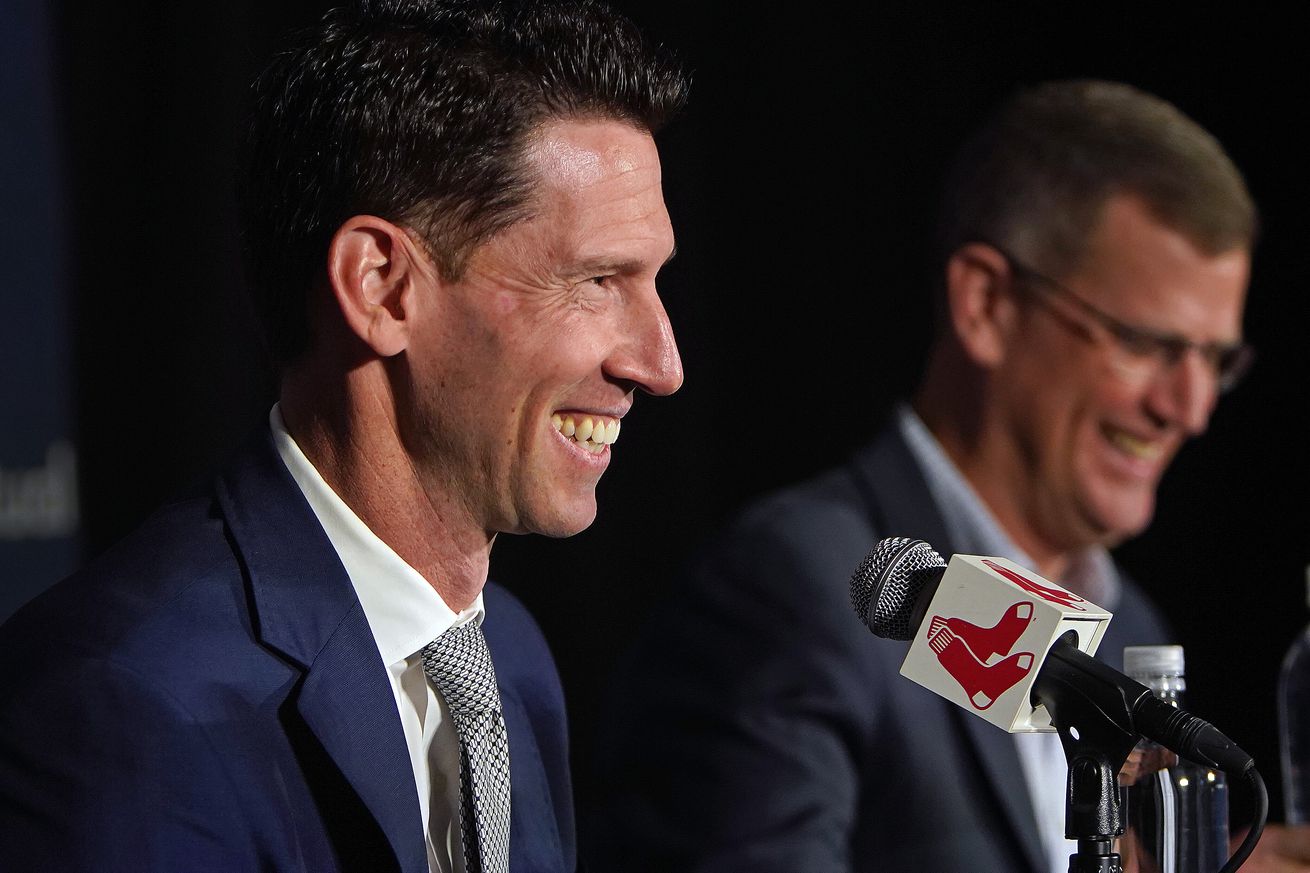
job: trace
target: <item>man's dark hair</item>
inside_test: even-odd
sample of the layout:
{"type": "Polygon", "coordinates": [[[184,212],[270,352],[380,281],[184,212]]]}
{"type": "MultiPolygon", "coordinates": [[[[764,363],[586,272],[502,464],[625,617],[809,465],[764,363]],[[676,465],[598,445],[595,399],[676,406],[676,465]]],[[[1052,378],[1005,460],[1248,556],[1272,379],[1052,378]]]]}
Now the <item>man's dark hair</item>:
{"type": "Polygon", "coordinates": [[[325,254],[332,235],[351,215],[372,214],[411,228],[420,236],[444,278],[458,280],[473,249],[499,231],[529,216],[535,181],[525,159],[532,133],[543,123],[555,119],[613,119],[655,133],[684,103],[689,82],[669,54],[645,41],[631,22],[596,1],[463,3],[452,0],[360,0],[350,7],[333,10],[314,28],[301,32],[255,83],[253,110],[239,192],[250,283],[271,351],[280,365],[296,359],[309,347],[308,295],[324,275],[325,254]]]}
{"type": "Polygon", "coordinates": [[[1139,196],[1153,215],[1210,256],[1253,245],[1257,229],[1257,213],[1242,176],[1217,140],[1170,103],[1125,84],[1091,80],[1051,82],[1015,93],[964,146],[947,178],[938,232],[938,253],[943,264],[960,246],[977,241],[992,243],[1055,276],[1077,268],[1108,198],[1122,193],[1139,196]]]}

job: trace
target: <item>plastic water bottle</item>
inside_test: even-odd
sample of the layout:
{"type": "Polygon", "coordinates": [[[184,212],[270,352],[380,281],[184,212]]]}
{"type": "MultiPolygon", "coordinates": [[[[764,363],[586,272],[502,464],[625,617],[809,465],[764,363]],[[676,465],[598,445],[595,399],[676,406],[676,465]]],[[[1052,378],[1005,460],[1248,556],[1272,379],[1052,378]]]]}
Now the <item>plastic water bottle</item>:
{"type": "MultiPolygon", "coordinates": [[[[1223,773],[1180,758],[1153,742],[1142,741],[1129,759],[1126,799],[1126,832],[1120,847],[1125,869],[1146,873],[1216,873],[1228,859],[1228,796],[1223,773]]],[[[1182,646],[1144,646],[1124,648],[1125,673],[1150,688],[1158,698],[1180,707],[1185,686],[1184,656],[1182,646]]]]}
{"type": "MultiPolygon", "coordinates": [[[[1285,821],[1289,824],[1305,824],[1310,821],[1310,627],[1306,628],[1288,650],[1282,665],[1278,691],[1281,758],[1284,793],[1285,821]]],[[[1307,568],[1307,598],[1310,602],[1310,568],[1307,568]]]]}

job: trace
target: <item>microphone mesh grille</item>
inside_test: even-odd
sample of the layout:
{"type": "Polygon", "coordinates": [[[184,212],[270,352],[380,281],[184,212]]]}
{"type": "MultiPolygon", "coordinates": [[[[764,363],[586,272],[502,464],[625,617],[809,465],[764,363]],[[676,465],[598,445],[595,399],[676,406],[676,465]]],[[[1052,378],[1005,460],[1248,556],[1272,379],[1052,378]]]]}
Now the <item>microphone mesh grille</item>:
{"type": "Polygon", "coordinates": [[[902,537],[892,537],[881,540],[858,567],[851,579],[851,600],[856,613],[875,635],[889,639],[910,640],[918,628],[911,626],[911,618],[919,593],[928,582],[940,577],[946,563],[934,549],[924,541],[902,537]]]}

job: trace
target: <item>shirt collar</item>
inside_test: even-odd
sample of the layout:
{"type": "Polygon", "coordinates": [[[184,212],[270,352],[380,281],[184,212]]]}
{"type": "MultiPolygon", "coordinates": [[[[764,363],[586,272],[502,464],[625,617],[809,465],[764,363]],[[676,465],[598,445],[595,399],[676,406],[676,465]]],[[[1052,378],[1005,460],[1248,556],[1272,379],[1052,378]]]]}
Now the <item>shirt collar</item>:
{"type": "Polygon", "coordinates": [[[353,585],[376,642],[384,664],[390,665],[410,657],[446,630],[470,620],[481,623],[486,613],[481,592],[470,606],[456,614],[426,580],[380,539],[325,481],[288,432],[278,404],[270,410],[269,421],[277,451],[323,527],[353,585]]]}
{"type": "MultiPolygon", "coordinates": [[[[923,473],[933,499],[940,511],[953,544],[960,552],[1003,557],[1025,566],[1032,566],[1032,561],[1010,538],[990,510],[924,423],[908,404],[900,404],[896,411],[896,423],[923,473]]],[[[1072,556],[1064,578],[1056,581],[1106,609],[1113,610],[1119,599],[1120,583],[1112,560],[1104,547],[1092,546],[1072,556]]]]}

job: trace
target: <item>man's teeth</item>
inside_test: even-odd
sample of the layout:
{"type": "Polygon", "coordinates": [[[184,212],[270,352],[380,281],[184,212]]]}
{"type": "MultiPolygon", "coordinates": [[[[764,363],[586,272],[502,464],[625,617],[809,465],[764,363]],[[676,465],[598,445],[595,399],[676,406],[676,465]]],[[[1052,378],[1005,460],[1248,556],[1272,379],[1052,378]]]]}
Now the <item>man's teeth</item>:
{"type": "Polygon", "coordinates": [[[1164,446],[1160,443],[1142,440],[1136,438],[1122,431],[1109,431],[1110,440],[1117,447],[1127,453],[1141,459],[1152,460],[1159,458],[1162,454],[1164,446]]]}
{"type": "Polygon", "coordinates": [[[569,437],[592,453],[599,453],[608,445],[612,444],[617,440],[620,428],[620,420],[601,416],[578,416],[554,414],[551,419],[553,426],[565,436],[569,437]]]}

